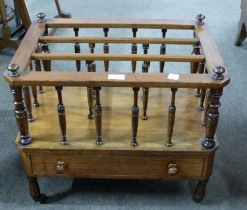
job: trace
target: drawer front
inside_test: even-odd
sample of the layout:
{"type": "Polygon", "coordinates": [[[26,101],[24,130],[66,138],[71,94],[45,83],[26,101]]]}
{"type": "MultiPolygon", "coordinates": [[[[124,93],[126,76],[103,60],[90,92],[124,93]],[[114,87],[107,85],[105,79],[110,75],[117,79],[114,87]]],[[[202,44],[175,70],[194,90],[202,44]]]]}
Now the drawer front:
{"type": "Polygon", "coordinates": [[[198,178],[202,177],[204,164],[205,160],[202,158],[185,157],[163,156],[142,157],[138,156],[131,157],[127,156],[93,156],[95,155],[87,156],[42,155],[36,155],[31,155],[32,171],[33,175],[42,176],[63,176],[76,177],[99,178],[165,178],[198,178]]]}

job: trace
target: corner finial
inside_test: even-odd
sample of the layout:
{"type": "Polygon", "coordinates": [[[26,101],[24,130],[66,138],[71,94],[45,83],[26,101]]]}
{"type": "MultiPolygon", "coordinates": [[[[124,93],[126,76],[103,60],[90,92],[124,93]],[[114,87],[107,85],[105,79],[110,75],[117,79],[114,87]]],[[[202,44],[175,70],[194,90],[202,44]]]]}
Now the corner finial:
{"type": "Polygon", "coordinates": [[[196,22],[197,25],[204,25],[204,21],[203,20],[205,19],[205,15],[201,14],[198,14],[196,18],[197,21],[196,22]]]}
{"type": "Polygon", "coordinates": [[[214,74],[213,73],[212,79],[217,80],[223,80],[224,79],[224,75],[223,75],[225,71],[225,68],[221,65],[216,65],[218,66],[214,66],[213,70],[214,74]]]}
{"type": "Polygon", "coordinates": [[[45,23],[45,20],[46,14],[42,12],[41,12],[37,14],[38,20],[39,18],[38,23],[45,23]]]}
{"type": "Polygon", "coordinates": [[[19,66],[19,65],[14,63],[10,63],[7,68],[8,69],[8,73],[10,77],[18,77],[20,74],[19,70],[18,72],[19,66]]]}

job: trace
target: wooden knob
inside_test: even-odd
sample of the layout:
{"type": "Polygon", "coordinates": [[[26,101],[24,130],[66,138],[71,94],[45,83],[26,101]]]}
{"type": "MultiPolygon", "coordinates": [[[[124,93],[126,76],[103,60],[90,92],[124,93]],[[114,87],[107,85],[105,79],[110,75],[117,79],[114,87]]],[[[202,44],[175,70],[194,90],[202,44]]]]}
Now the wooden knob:
{"type": "Polygon", "coordinates": [[[216,65],[218,66],[214,66],[213,70],[214,74],[213,73],[212,79],[217,80],[223,80],[224,79],[224,75],[223,75],[225,72],[225,68],[221,65],[216,65]]]}
{"type": "Polygon", "coordinates": [[[14,63],[10,63],[7,68],[8,69],[8,73],[10,77],[16,77],[20,75],[19,70],[18,72],[19,66],[19,65],[14,63]]]}
{"type": "Polygon", "coordinates": [[[201,14],[198,14],[196,18],[197,20],[196,24],[199,25],[204,25],[204,21],[203,20],[205,19],[205,15],[201,14]]]}
{"type": "Polygon", "coordinates": [[[177,175],[178,171],[178,168],[176,164],[169,164],[168,167],[168,173],[170,176],[174,176],[177,175]]]}
{"type": "Polygon", "coordinates": [[[44,23],[45,21],[46,14],[42,12],[41,12],[37,14],[38,20],[39,18],[38,23],[44,23]]]}
{"type": "Polygon", "coordinates": [[[65,162],[63,161],[57,161],[56,168],[56,172],[59,173],[63,173],[65,170],[65,162]]]}

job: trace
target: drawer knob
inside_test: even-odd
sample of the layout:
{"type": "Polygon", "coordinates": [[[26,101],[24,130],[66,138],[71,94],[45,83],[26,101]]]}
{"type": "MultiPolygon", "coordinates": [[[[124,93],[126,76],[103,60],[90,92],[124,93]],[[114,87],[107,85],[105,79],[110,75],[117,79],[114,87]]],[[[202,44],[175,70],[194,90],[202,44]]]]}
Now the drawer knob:
{"type": "Polygon", "coordinates": [[[168,167],[168,173],[170,176],[174,176],[177,175],[178,171],[178,168],[176,164],[169,164],[168,167]]]}
{"type": "Polygon", "coordinates": [[[56,172],[59,173],[63,173],[65,170],[65,165],[64,161],[57,161],[56,168],[56,172]]]}

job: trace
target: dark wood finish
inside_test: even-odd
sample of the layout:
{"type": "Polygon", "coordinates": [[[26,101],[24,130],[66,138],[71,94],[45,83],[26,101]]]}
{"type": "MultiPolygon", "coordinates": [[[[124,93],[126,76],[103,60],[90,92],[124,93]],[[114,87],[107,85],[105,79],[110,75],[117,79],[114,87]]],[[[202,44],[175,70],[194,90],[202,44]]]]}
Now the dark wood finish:
{"type": "Polygon", "coordinates": [[[172,92],[171,103],[169,107],[168,116],[168,130],[167,135],[168,133],[167,138],[168,138],[166,144],[167,147],[171,147],[173,145],[172,142],[172,138],[174,125],[175,119],[176,110],[175,101],[175,97],[177,89],[178,88],[172,88],[171,90],[172,92]]]}
{"type": "MultiPolygon", "coordinates": [[[[137,44],[138,43],[132,43],[131,49],[131,53],[133,54],[137,54],[137,49],[138,51],[137,44]]],[[[136,37],[138,29],[136,28],[132,28],[133,38],[137,39],[136,38],[136,37]]],[[[132,71],[133,73],[136,72],[136,61],[132,61],[132,71]]]]}
{"type": "MultiPolygon", "coordinates": [[[[80,47],[80,45],[77,41],[74,45],[74,49],[75,53],[80,53],[81,52],[80,47]]],[[[76,67],[78,73],[81,69],[81,61],[80,60],[76,60],[76,67]]],[[[74,28],[75,37],[78,37],[79,33],[79,28],[74,28]]]]}
{"type": "Polygon", "coordinates": [[[11,91],[13,95],[14,101],[15,111],[15,115],[17,123],[19,129],[20,135],[19,143],[23,145],[25,145],[30,144],[32,139],[31,138],[29,133],[28,126],[27,111],[25,107],[24,102],[22,91],[22,87],[18,86],[11,86],[11,91]]]}
{"type": "MultiPolygon", "coordinates": [[[[41,61],[40,60],[36,60],[34,61],[35,67],[35,71],[40,72],[42,71],[41,61]]],[[[39,44],[36,50],[37,53],[41,53],[42,52],[41,45],[39,44]]],[[[39,86],[39,90],[38,90],[40,94],[43,94],[44,92],[44,90],[42,86],[39,86]]]]}
{"type": "MultiPolygon", "coordinates": [[[[105,54],[109,54],[109,45],[106,41],[103,46],[103,51],[105,54]]],[[[109,61],[105,60],[104,63],[105,71],[108,72],[109,68],[109,61]]],[[[104,33],[104,37],[108,37],[109,28],[105,28],[103,29],[104,33]]]]}
{"type": "Polygon", "coordinates": [[[241,13],[239,23],[238,29],[234,43],[237,46],[241,46],[242,42],[243,43],[247,36],[246,26],[247,22],[247,1],[245,0],[241,0],[241,13]]]}
{"type": "Polygon", "coordinates": [[[222,89],[210,89],[209,91],[208,108],[207,112],[206,131],[206,135],[202,142],[202,146],[207,149],[209,148],[213,148],[215,145],[215,140],[214,142],[215,136],[215,134],[217,127],[219,116],[218,108],[221,106],[220,101],[219,101],[222,94],[222,89]]]}
{"type": "Polygon", "coordinates": [[[58,102],[57,107],[59,123],[60,127],[61,135],[62,139],[61,137],[61,144],[63,145],[67,145],[69,144],[68,140],[66,136],[66,122],[65,107],[63,103],[62,96],[62,87],[58,86],[56,86],[56,89],[58,97],[58,102]]]}
{"type": "Polygon", "coordinates": [[[26,105],[27,111],[27,117],[29,122],[34,122],[35,120],[35,119],[32,114],[32,105],[30,93],[30,89],[29,87],[25,87],[23,88],[24,96],[24,100],[26,105]]]}
{"type": "MultiPolygon", "coordinates": [[[[162,44],[160,48],[160,54],[162,55],[166,54],[166,45],[164,44],[162,44]]],[[[165,62],[161,61],[163,62],[160,62],[160,73],[163,73],[164,71],[165,62]]],[[[165,38],[166,37],[167,29],[162,29],[162,38],[165,38]]]]}
{"type": "Polygon", "coordinates": [[[205,101],[204,114],[202,122],[203,127],[204,126],[206,126],[207,122],[207,114],[209,106],[209,90],[206,90],[205,93],[205,101]]]}
{"type": "Polygon", "coordinates": [[[208,180],[207,178],[206,180],[202,180],[198,181],[198,183],[194,192],[193,199],[194,201],[198,203],[202,201],[205,195],[206,191],[206,187],[208,180]]]}
{"type": "Polygon", "coordinates": [[[31,86],[33,98],[33,106],[35,107],[39,107],[40,105],[38,101],[37,91],[37,87],[35,86],[31,86]]]}
{"type": "MultiPolygon", "coordinates": [[[[93,108],[94,91],[93,87],[87,87],[87,95],[88,101],[89,111],[88,118],[91,119],[94,117],[93,108]]],[[[94,64],[91,62],[90,61],[87,65],[88,69],[88,72],[95,72],[96,70],[96,64],[94,64]]]]}
{"type": "Polygon", "coordinates": [[[96,96],[95,113],[95,117],[96,133],[96,145],[101,145],[103,144],[102,137],[102,108],[100,102],[100,89],[102,88],[98,87],[95,87],[96,96]]]}
{"type": "MultiPolygon", "coordinates": [[[[204,73],[205,62],[200,62],[197,68],[198,68],[197,73],[202,74],[204,73]]],[[[195,95],[196,97],[200,97],[201,95],[201,89],[199,88],[197,88],[195,95]]]]}
{"type": "MultiPolygon", "coordinates": [[[[143,87],[143,113],[142,118],[143,120],[147,120],[148,118],[147,114],[148,102],[149,88],[145,87],[143,87]]],[[[142,72],[144,73],[148,73],[148,69],[150,65],[147,61],[146,63],[142,64],[142,72]]]]}
{"type": "MultiPolygon", "coordinates": [[[[198,69],[198,67],[199,63],[197,62],[192,62],[190,68],[190,72],[193,73],[197,73],[198,69]]],[[[198,46],[194,46],[193,48],[192,55],[200,55],[200,47],[198,46]]]]}
{"type": "Polygon", "coordinates": [[[55,17],[67,18],[71,18],[71,14],[63,11],[61,8],[60,4],[58,0],[55,0],[56,8],[57,6],[58,15],[55,17]]]}
{"type": "Polygon", "coordinates": [[[45,202],[47,198],[45,194],[41,194],[40,191],[39,185],[37,179],[37,177],[28,177],[29,183],[29,190],[30,194],[34,201],[38,202],[43,203],[45,202]]]}
{"type": "Polygon", "coordinates": [[[132,135],[131,146],[137,146],[138,144],[137,139],[138,123],[139,115],[138,98],[138,94],[139,88],[135,87],[134,89],[133,87],[134,95],[134,103],[132,107],[132,135]]]}
{"type": "Polygon", "coordinates": [[[206,89],[201,89],[200,96],[200,102],[199,107],[199,111],[204,111],[204,104],[206,93],[206,89]]]}

